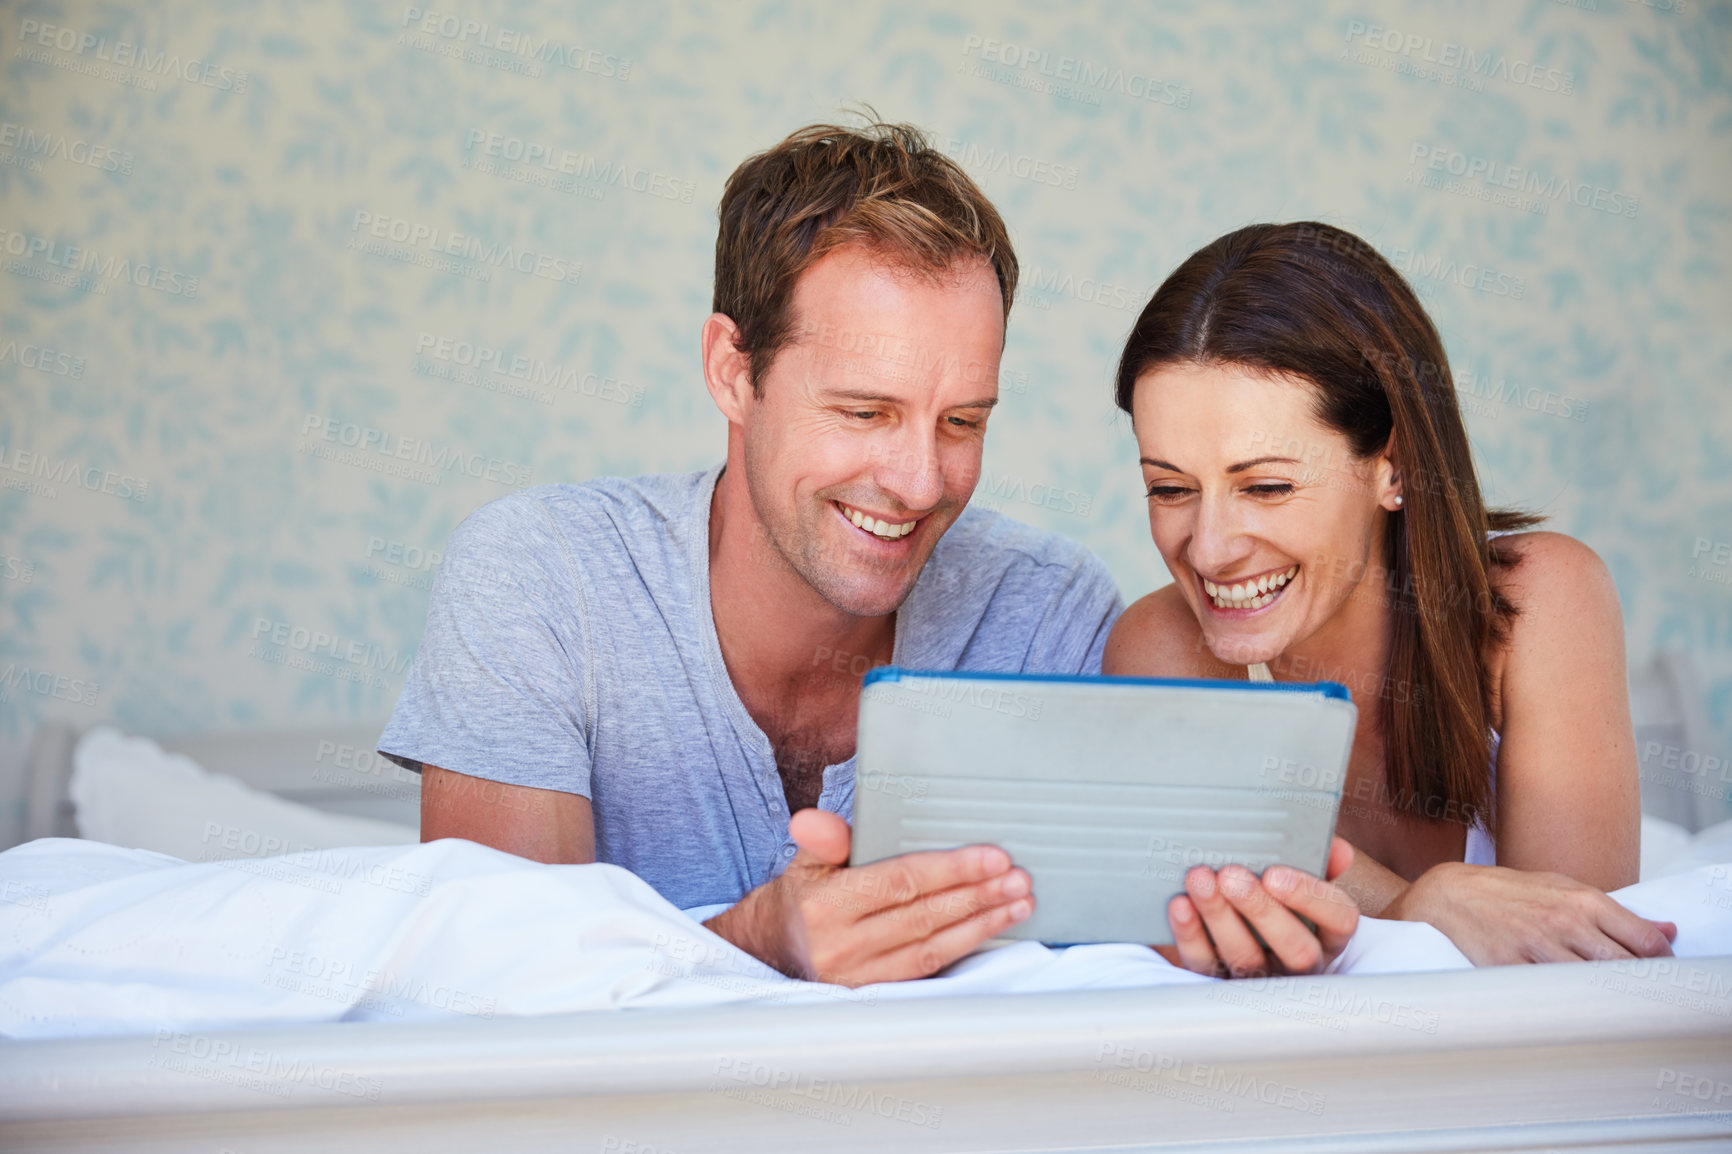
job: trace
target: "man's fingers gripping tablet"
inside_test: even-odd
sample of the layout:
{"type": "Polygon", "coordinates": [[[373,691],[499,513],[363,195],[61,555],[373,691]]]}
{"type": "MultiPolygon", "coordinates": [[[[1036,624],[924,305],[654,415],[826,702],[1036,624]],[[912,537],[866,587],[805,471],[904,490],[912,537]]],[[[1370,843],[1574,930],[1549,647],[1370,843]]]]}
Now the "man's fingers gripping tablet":
{"type": "MultiPolygon", "coordinates": [[[[880,908],[866,919],[869,928],[891,940],[899,939],[913,941],[934,935],[959,923],[978,919],[1003,907],[1011,914],[1009,924],[1022,920],[1032,913],[1031,880],[1022,869],[1011,868],[980,881],[972,881],[942,889],[923,888],[915,897],[895,905],[880,908]]],[[[908,879],[905,874],[897,890],[902,893],[908,879]]]]}
{"type": "Polygon", "coordinates": [[[809,809],[795,813],[788,828],[799,849],[779,882],[795,907],[799,943],[800,971],[816,980],[852,985],[928,976],[1032,912],[1031,881],[1000,848],[982,845],[909,854],[859,867],[846,867],[851,838],[847,824],[835,814],[809,809]]]}
{"type": "Polygon", "coordinates": [[[982,943],[1027,917],[1033,910],[1032,899],[1024,898],[988,908],[859,963],[846,973],[826,974],[820,971],[819,980],[857,986],[878,982],[927,977],[967,955],[982,943]]]}
{"type": "Polygon", "coordinates": [[[948,851],[922,852],[852,869],[838,869],[804,887],[800,905],[807,929],[813,970],[825,981],[856,985],[869,981],[902,980],[927,976],[1032,912],[1029,880],[1025,872],[1011,867],[1008,856],[994,847],[977,846],[948,851]]]}

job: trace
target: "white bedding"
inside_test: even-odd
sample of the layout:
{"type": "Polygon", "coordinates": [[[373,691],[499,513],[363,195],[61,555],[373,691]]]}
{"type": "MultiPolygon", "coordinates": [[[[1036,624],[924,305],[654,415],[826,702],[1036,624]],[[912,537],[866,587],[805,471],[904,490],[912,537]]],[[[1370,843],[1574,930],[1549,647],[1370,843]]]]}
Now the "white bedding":
{"type": "Polygon", "coordinates": [[[168,752],[148,738],[127,735],[112,727],[101,725],[85,733],[76,746],[68,792],[75,805],[78,830],[82,837],[115,845],[147,849],[189,861],[274,857],[286,853],[355,846],[410,845],[419,842],[419,827],[324,811],[253,788],[230,776],[209,771],[187,756],[168,752]]]}
{"type": "MultiPolygon", "coordinates": [[[[1143,986],[1210,981],[1173,967],[1144,947],[1125,944],[1050,949],[1024,942],[975,954],[934,979],[853,989],[788,980],[702,928],[630,873],[607,865],[545,866],[464,841],[336,849],[267,859],[190,863],[151,852],[71,839],[42,839],[0,854],[0,1035],[41,1038],[337,1020],[407,1020],[465,1014],[485,1017],[618,1008],[700,1006],[739,1001],[810,1002],[1143,986]]],[[[1716,866],[1622,890],[1618,898],[1641,914],[1679,922],[1678,955],[1732,954],[1732,868],[1716,866]]],[[[1465,968],[1468,962],[1430,926],[1367,919],[1334,970],[1345,974],[1465,968]]]]}

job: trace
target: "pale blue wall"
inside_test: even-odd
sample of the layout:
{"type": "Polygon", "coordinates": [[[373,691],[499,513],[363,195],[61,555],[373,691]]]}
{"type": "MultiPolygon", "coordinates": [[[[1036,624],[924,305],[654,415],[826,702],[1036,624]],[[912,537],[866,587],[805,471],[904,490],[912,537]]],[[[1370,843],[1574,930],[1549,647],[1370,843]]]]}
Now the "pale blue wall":
{"type": "Polygon", "coordinates": [[[412,652],[422,628],[428,574],[369,542],[437,551],[466,512],[520,484],[705,466],[721,456],[724,430],[697,377],[697,330],[708,308],[715,205],[723,179],[744,156],[854,100],[927,127],[977,175],[1010,220],[1025,268],[981,498],[1088,543],[1135,596],[1166,580],[1144,522],[1128,434],[1109,406],[1109,372],[1136,309],[1176,262],[1218,233],[1251,221],[1320,217],[1362,232],[1413,276],[1467,382],[1469,422],[1493,499],[1541,509],[1607,558],[1623,596],[1633,660],[1663,645],[1689,646],[1706,672],[1718,752],[1732,745],[1732,98],[1732,5],[1688,0],[1305,6],[1291,3],[1036,4],[486,4],[463,0],[420,29],[404,4],[9,4],[0,25],[0,466],[0,667],[13,681],[0,708],[0,741],[15,748],[43,718],[110,719],[146,733],[385,718],[402,682],[388,655],[412,652]],[[302,446],[308,418],[341,420],[494,464],[495,480],[441,471],[433,483],[312,456],[302,446]],[[572,385],[543,402],[440,377],[422,333],[562,366],[572,385]],[[379,648],[388,666],[330,662],[371,685],[256,657],[260,619],[379,648]],[[485,171],[476,132],[570,152],[578,177],[555,189],[485,171]],[[510,246],[531,273],[459,257],[431,263],[440,245],[510,246]],[[1539,186],[1512,205],[1491,200],[1479,166],[1502,176],[1512,165],[1539,186]],[[425,234],[376,253],[357,213],[425,234]],[[1431,156],[1476,173],[1459,188],[1423,186],[1431,156]],[[81,480],[32,481],[21,452],[81,480]],[[94,261],[80,286],[50,260],[94,261]],[[1086,515],[1031,503],[1037,485],[1086,515]],[[625,184],[582,179],[584,168],[624,173],[625,184]]]}

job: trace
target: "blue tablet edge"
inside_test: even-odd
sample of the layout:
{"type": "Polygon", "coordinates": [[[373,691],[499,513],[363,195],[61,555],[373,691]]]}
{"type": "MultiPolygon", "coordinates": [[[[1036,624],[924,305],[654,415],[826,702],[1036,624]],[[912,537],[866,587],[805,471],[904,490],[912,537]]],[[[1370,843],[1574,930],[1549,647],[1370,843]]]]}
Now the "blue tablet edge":
{"type": "Polygon", "coordinates": [[[1346,686],[1330,681],[1308,682],[1260,682],[1207,679],[1178,679],[1135,677],[1112,677],[1100,675],[1040,674],[911,669],[886,664],[869,670],[864,677],[863,686],[869,686],[878,682],[894,682],[906,677],[927,677],[990,681],[1142,685],[1186,688],[1315,693],[1327,698],[1351,701],[1351,696],[1346,686]]]}

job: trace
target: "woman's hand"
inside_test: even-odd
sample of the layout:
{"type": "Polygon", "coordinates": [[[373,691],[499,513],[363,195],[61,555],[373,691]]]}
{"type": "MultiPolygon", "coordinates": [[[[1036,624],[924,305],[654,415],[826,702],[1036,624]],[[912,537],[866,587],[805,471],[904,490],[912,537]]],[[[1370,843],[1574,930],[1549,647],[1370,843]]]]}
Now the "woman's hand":
{"type": "MultiPolygon", "coordinates": [[[[1175,965],[1210,976],[1244,977],[1320,972],[1342,951],[1356,928],[1360,913],[1352,897],[1332,883],[1283,865],[1268,868],[1261,880],[1242,866],[1229,866],[1217,872],[1198,865],[1186,873],[1186,894],[1175,896],[1167,907],[1175,945],[1156,949],[1175,965]],[[1300,919],[1300,914],[1317,926],[1315,934],[1300,919]],[[1254,928],[1267,949],[1252,934],[1254,928]]],[[[1345,840],[1335,838],[1325,873],[1332,880],[1350,867],[1354,852],[1345,840]]]]}
{"type": "Polygon", "coordinates": [[[1438,928],[1476,965],[1491,965],[1670,956],[1676,924],[1646,920],[1631,912],[1599,890],[1564,875],[1451,862],[1436,866],[1424,873],[1383,911],[1383,917],[1427,922],[1438,928]]]}

